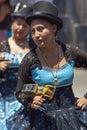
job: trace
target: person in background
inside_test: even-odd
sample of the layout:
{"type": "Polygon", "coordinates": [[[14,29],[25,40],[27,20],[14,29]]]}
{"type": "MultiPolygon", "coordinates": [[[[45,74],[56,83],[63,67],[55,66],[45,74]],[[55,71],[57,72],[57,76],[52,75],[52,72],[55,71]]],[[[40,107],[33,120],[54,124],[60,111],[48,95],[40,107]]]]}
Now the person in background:
{"type": "Polygon", "coordinates": [[[25,18],[27,14],[27,13],[31,12],[32,9],[33,8],[28,5],[23,5],[20,3],[18,3],[15,8],[14,12],[12,13],[11,14],[11,22],[12,36],[5,40],[0,43],[0,130],[7,130],[6,123],[6,119],[7,119],[18,110],[22,105],[17,101],[15,97],[15,93],[17,82],[17,78],[19,66],[20,63],[25,54],[30,51],[29,45],[29,41],[27,41],[27,36],[29,33],[30,28],[28,24],[25,22],[25,18]]]}
{"type": "Polygon", "coordinates": [[[4,1],[1,0],[0,3],[0,41],[2,41],[11,36],[11,17],[10,19],[11,8],[10,1],[8,0],[2,0],[4,1]]]}
{"type": "Polygon", "coordinates": [[[87,113],[86,109],[82,110],[78,107],[78,103],[76,106],[76,98],[73,92],[72,88],[74,76],[74,67],[82,67],[87,68],[87,53],[77,47],[76,47],[72,45],[63,43],[63,42],[56,39],[57,32],[63,27],[63,21],[58,16],[58,10],[56,6],[50,2],[44,1],[39,1],[41,2],[36,2],[33,6],[33,11],[27,16],[26,21],[30,26],[31,28],[31,34],[32,38],[37,46],[34,50],[26,54],[21,63],[19,69],[18,81],[17,85],[16,96],[19,102],[21,102],[24,106],[26,110],[27,110],[30,117],[31,129],[40,130],[87,130],[87,113]]]}

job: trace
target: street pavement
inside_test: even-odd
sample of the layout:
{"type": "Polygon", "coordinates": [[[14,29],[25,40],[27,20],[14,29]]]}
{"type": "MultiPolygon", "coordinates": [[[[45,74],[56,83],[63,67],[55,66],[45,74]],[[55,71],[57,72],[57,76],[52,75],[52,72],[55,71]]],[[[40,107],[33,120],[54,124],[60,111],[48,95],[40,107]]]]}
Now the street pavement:
{"type": "Polygon", "coordinates": [[[74,76],[74,78],[73,89],[75,96],[80,97],[82,97],[86,92],[87,94],[87,69],[76,69],[75,67],[74,73],[75,71],[74,76]]]}

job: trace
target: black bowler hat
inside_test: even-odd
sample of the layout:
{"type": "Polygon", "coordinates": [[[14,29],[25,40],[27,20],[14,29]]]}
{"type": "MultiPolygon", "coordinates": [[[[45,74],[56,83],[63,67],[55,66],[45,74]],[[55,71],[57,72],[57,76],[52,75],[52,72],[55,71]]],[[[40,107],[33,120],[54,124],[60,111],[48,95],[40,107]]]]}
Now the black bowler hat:
{"type": "Polygon", "coordinates": [[[43,18],[51,22],[56,24],[58,27],[58,29],[61,29],[63,25],[63,21],[58,17],[58,10],[56,6],[56,5],[53,4],[53,3],[46,1],[38,1],[40,2],[36,2],[33,6],[33,11],[26,17],[26,21],[29,25],[33,19],[38,18],[43,18]]]}
{"type": "Polygon", "coordinates": [[[26,18],[26,17],[32,10],[32,5],[28,4],[29,5],[21,3],[19,3],[21,2],[17,3],[17,5],[16,5],[13,13],[11,13],[11,18],[13,18],[13,19],[18,17],[25,18],[26,18]]]}

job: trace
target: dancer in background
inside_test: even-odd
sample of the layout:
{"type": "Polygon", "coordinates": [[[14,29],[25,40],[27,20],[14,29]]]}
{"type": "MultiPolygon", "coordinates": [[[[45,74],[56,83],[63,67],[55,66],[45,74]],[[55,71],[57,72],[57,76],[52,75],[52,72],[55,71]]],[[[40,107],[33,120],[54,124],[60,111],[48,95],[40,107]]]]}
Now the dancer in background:
{"type": "Polygon", "coordinates": [[[27,41],[27,36],[29,33],[30,28],[28,24],[25,22],[25,18],[27,15],[27,13],[31,12],[32,8],[28,5],[23,5],[20,3],[18,3],[15,8],[15,11],[11,14],[11,18],[12,24],[11,22],[12,35],[11,37],[5,40],[0,43],[0,130],[7,130],[6,125],[6,119],[7,119],[18,110],[21,106],[21,104],[16,100],[15,93],[17,82],[19,65],[21,61],[25,54],[29,52],[30,50],[29,45],[29,41],[27,41]]]}

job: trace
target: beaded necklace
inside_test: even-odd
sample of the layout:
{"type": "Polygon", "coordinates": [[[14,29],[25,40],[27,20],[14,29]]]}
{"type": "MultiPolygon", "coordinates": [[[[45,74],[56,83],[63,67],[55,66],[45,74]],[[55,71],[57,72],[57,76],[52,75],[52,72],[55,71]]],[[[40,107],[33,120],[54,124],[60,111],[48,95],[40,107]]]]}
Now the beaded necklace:
{"type": "MultiPolygon", "coordinates": [[[[58,86],[58,82],[57,73],[58,69],[57,69],[55,69],[56,75],[56,77],[54,74],[52,70],[53,69],[50,69],[50,71],[54,79],[54,86],[58,86]]],[[[45,55],[43,51],[39,48],[40,51],[42,55],[42,57],[48,67],[50,68],[52,67],[51,66],[47,61],[46,55],[45,55]]],[[[58,67],[59,69],[59,61],[57,65],[58,65],[58,67]]],[[[58,54],[58,58],[59,60],[59,56],[58,54]]]]}

